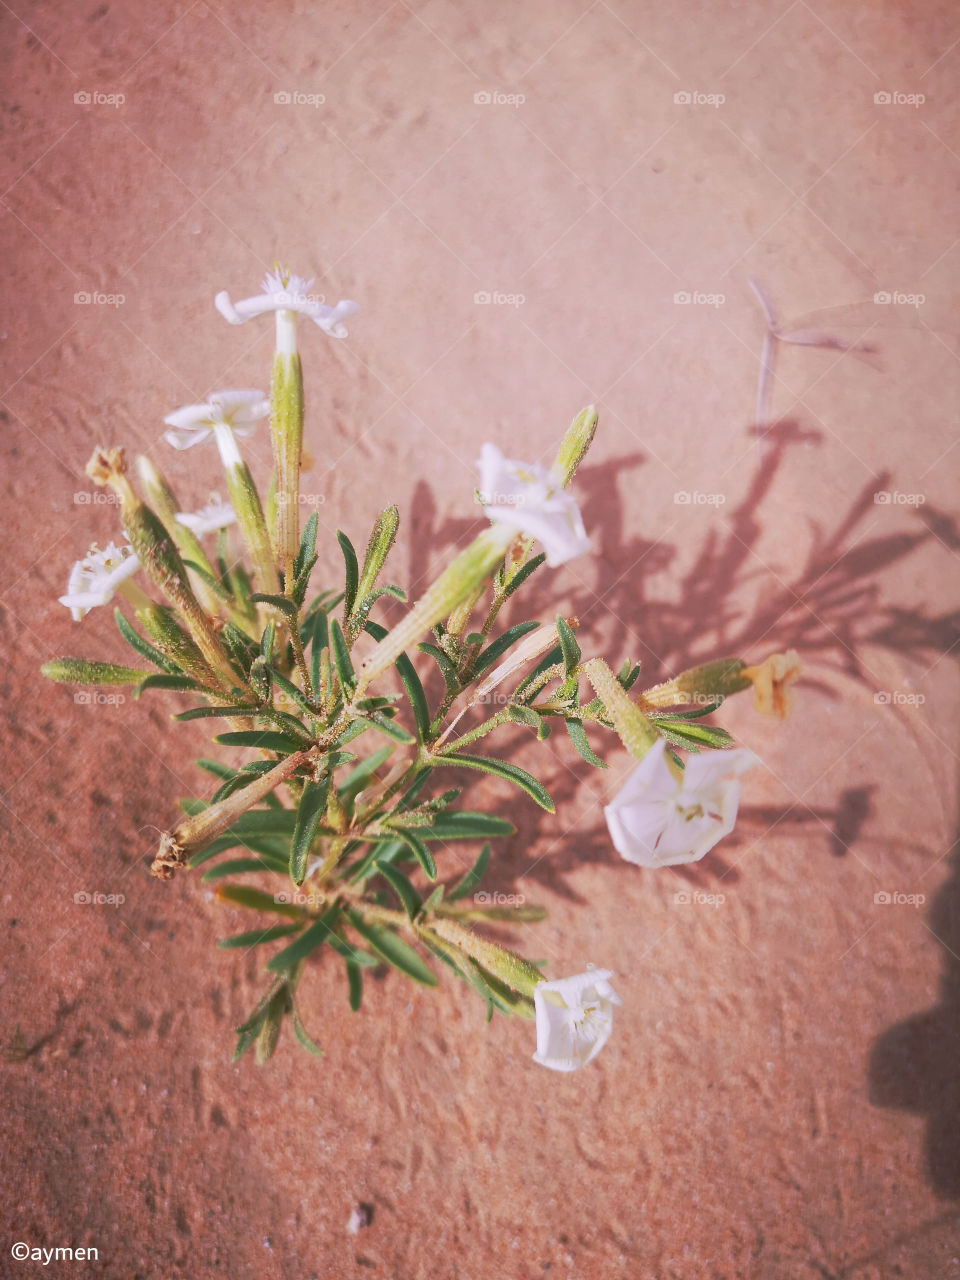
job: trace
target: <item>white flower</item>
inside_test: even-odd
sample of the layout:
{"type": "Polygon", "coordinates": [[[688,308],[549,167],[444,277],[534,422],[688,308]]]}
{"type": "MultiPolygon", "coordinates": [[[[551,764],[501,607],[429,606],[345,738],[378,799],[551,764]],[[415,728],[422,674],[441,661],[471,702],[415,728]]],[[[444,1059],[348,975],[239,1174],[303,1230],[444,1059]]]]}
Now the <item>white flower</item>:
{"type": "Polygon", "coordinates": [[[262,284],[262,294],[232,303],[228,291],[220,291],[214,299],[217,310],[232,324],[241,324],[254,317],[271,312],[295,312],[310,318],[331,337],[342,338],[347,337],[347,330],[342,321],[357,311],[357,304],[352,301],[340,301],[333,307],[327,306],[309,292],[314,280],[285,274],[279,270],[273,273],[267,273],[262,284]]]}
{"type": "Polygon", "coordinates": [[[249,389],[214,391],[206,403],[185,406],[165,416],[164,422],[173,429],[163,435],[168,444],[179,450],[186,450],[214,435],[219,440],[224,436],[223,428],[242,438],[251,435],[257,423],[269,413],[270,403],[262,391],[249,389]]]}
{"type": "Polygon", "coordinates": [[[220,502],[215,495],[211,495],[211,502],[194,513],[184,512],[177,512],[175,518],[198,536],[224,528],[236,522],[236,514],[230,502],[220,502]]]}
{"type": "Polygon", "coordinates": [[[608,982],[613,972],[588,968],[587,972],[575,976],[539,983],[534,990],[537,1038],[537,1051],[533,1056],[536,1062],[553,1070],[571,1072],[585,1065],[595,1057],[608,1039],[612,1029],[613,1007],[622,1003],[608,982]]]}
{"type": "Polygon", "coordinates": [[[676,777],[665,759],[666,742],[661,737],[636,767],[615,799],[605,807],[606,820],[614,845],[623,858],[639,866],[658,867],[698,861],[735,826],[740,796],[740,783],[731,776],[761,763],[753,752],[742,749],[711,750],[689,757],[681,779],[676,777]]]}
{"type": "Polygon", "coordinates": [[[94,607],[107,604],[118,587],[140,567],[140,563],[131,546],[119,548],[111,541],[104,550],[100,551],[93,547],[85,557],[74,564],[69,575],[66,595],[59,597],[59,602],[70,609],[74,620],[80,620],[94,607]]]}
{"type": "Polygon", "coordinates": [[[554,567],[588,550],[590,545],[576,500],[564,490],[558,476],[540,466],[507,459],[495,445],[486,442],[482,449],[479,465],[481,474],[480,499],[490,520],[540,540],[547,557],[546,564],[554,567]]]}

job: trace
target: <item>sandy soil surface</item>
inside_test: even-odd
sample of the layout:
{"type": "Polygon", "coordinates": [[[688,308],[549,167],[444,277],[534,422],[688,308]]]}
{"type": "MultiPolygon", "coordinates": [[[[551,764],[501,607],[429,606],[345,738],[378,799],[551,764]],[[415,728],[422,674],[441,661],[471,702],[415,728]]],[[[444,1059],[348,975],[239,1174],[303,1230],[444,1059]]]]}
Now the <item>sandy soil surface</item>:
{"type": "MultiPolygon", "coordinates": [[[[957,817],[957,323],[960,16],[949,3],[662,5],[613,0],[474,6],[443,0],[343,4],[14,0],[3,8],[3,445],[3,927],[0,1276],[469,1278],[626,1277],[888,1280],[959,1276],[960,877],[951,856],[957,817]],[[326,1054],[316,1062],[285,1041],[268,1069],[230,1062],[232,1030],[262,987],[261,957],[213,950],[242,921],[193,876],[162,885],[146,873],[157,830],[170,824],[178,797],[210,789],[193,763],[204,733],[169,724],[172,699],[89,707],[36,677],[39,663],[64,652],[125,658],[107,610],[74,624],[58,602],[71,561],[115,532],[113,508],[84,502],[83,464],[95,443],[122,443],[162,461],[192,508],[218,483],[213,453],[175,456],[160,440],[162,414],[217,387],[264,385],[271,352],[270,325],[231,329],[212,310],[215,290],[247,296],[276,256],[362,307],[342,345],[305,333],[313,491],[326,533],[320,572],[337,573],[336,527],[363,541],[375,512],[393,499],[404,517],[394,575],[413,591],[478,520],[472,498],[479,441],[545,460],[578,407],[596,400],[602,427],[577,489],[599,553],[558,572],[533,593],[539,616],[575,611],[594,651],[642,658],[651,677],[702,657],[796,646],[807,666],[793,718],[780,728],[731,703],[725,722],[767,765],[747,777],[738,831],[692,870],[642,873],[611,853],[600,810],[630,766],[613,750],[608,774],[590,771],[564,742],[516,745],[559,800],[553,819],[486,781],[467,793],[515,819],[519,833],[498,850],[487,884],[547,904],[551,915],[516,940],[559,974],[608,965],[624,1001],[611,1042],[590,1069],[566,1078],[535,1067],[530,1025],[485,1019],[452,982],[422,993],[391,973],[369,984],[363,1014],[350,1014],[342,969],[319,964],[303,985],[304,1016],[326,1054]],[[788,327],[825,308],[812,327],[875,347],[869,358],[797,345],[781,348],[772,407],[777,424],[761,457],[750,429],[763,327],[748,276],[762,280],[788,327]],[[97,1247],[100,1263],[20,1264],[8,1252],[13,1243],[97,1247]],[[354,1204],[372,1205],[372,1221],[353,1236],[345,1226],[354,1204]],[[125,895],[120,908],[75,903],[82,892],[125,895]]],[[[270,446],[262,431],[248,454],[265,477],[270,446]]]]}

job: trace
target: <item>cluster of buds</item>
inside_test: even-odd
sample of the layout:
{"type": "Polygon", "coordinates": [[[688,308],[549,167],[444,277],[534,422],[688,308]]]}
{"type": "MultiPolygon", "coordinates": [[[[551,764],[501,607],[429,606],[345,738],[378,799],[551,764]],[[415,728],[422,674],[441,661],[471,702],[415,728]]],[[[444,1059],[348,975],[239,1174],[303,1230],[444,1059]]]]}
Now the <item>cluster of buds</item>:
{"type": "Polygon", "coordinates": [[[752,687],[759,712],[785,716],[800,663],[792,651],[751,666],[739,658],[714,661],[638,691],[639,665],[627,660],[618,672],[580,649],[577,618],[517,621],[498,631],[500,611],[543,565],[554,569],[591,548],[571,484],[598,426],[592,405],[574,418],[550,467],[507,458],[494,443],[482,446],[477,496],[490,522],[398,618],[402,589],[379,581],[398,533],[399,513],[389,506],[377,517],[362,560],[346,533],[337,534],[344,561],[343,586],[308,597],[319,525],[315,514],[300,528],[299,488],[304,446],[304,396],[296,324],[305,315],[332,338],[343,339],[352,301],[329,307],[310,293],[311,283],[279,269],[266,277],[261,295],[234,303],[222,292],[214,304],[230,324],[275,315],[276,349],[269,395],[254,389],[222,390],[165,416],[165,442],[177,451],[215,443],[229,499],[186,512],[154,459],[136,460],[137,492],[121,448],[97,448],[86,473],[115,494],[125,541],[90,550],[70,571],[63,603],[77,620],[119,595],[116,624],[145,667],[66,657],[45,664],[44,673],[56,681],[190,693],[197,703],[175,718],[227,721],[217,743],[254,753],[240,766],[200,761],[219,783],[211,798],[182,801],[187,816],[161,839],[151,870],[166,881],[180,868],[203,866],[221,901],[273,920],[219,944],[241,949],[280,942],[266,965],[272,982],[248,1019],[238,1027],[237,1054],[255,1044],[258,1062],[269,1058],[287,1017],[304,1047],[316,1051],[293,998],[308,960],[324,946],[346,964],[352,1008],[361,1006],[363,969],[386,963],[426,986],[437,982],[428,958],[444,961],[494,1011],[536,1020],[536,1062],[557,1071],[571,1071],[594,1059],[611,1034],[616,995],[610,970],[589,965],[572,977],[547,980],[538,966],[473,928],[478,923],[536,921],[543,910],[476,892],[491,856],[487,842],[458,883],[442,882],[430,844],[509,837],[515,827],[501,815],[455,808],[460,790],[428,787],[451,771],[478,771],[506,780],[550,813],[554,802],[538,778],[511,761],[466,750],[501,727],[529,726],[541,740],[559,723],[588,764],[607,767],[587,738],[586,726],[614,733],[636,762],[604,811],[613,844],[627,862],[649,869],[696,861],[732,830],[737,818],[740,774],[759,761],[706,718],[730,695],[752,687]],[[274,471],[265,503],[239,445],[269,417],[274,471]],[[381,600],[392,610],[390,627],[370,616],[381,600]],[[443,692],[428,698],[427,659],[443,692]],[[366,734],[381,745],[358,755],[357,740],[366,734]],[[240,848],[246,856],[217,861],[220,854],[240,848]],[[245,558],[229,545],[238,534],[245,558]]]}

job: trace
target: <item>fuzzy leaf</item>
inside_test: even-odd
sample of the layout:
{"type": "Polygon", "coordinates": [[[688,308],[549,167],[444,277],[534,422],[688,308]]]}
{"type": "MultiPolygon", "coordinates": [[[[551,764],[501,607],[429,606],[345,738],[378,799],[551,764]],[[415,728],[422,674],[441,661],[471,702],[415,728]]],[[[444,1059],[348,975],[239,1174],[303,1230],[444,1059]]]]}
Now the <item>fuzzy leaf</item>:
{"type": "Polygon", "coordinates": [[[351,926],[383,959],[415,981],[427,986],[434,986],[438,983],[436,977],[417,952],[391,930],[383,926],[367,923],[358,914],[351,912],[348,916],[351,926]]]}
{"type": "Polygon", "coordinates": [[[458,754],[434,756],[433,761],[434,767],[442,765],[451,765],[475,769],[508,780],[518,786],[534,799],[538,805],[551,813],[555,811],[555,807],[549,795],[541,783],[525,770],[512,763],[489,757],[458,754]]]}
{"type": "Polygon", "coordinates": [[[329,784],[329,773],[319,782],[307,781],[304,786],[298,809],[297,819],[290,850],[289,872],[292,882],[298,886],[302,884],[305,877],[309,852],[321,820],[325,813],[329,784]]]}

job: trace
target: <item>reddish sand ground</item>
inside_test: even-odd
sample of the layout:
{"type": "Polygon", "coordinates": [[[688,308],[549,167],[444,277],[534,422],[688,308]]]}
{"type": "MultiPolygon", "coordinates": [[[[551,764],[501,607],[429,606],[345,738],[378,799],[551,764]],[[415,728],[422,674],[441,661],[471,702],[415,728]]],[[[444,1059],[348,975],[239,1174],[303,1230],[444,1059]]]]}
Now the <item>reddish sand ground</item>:
{"type": "MultiPolygon", "coordinates": [[[[232,1278],[634,1277],[887,1280],[960,1276],[957,1198],[960,1193],[960,877],[950,858],[957,818],[956,525],[958,346],[956,324],[959,14],[947,3],[663,5],[614,0],[472,6],[441,0],[341,4],[15,0],[0,13],[6,75],[3,146],[4,655],[3,920],[2,1275],[232,1278]],[[326,1053],[315,1062],[286,1040],[267,1069],[229,1061],[235,1025],[262,987],[261,956],[216,952],[213,941],[247,924],[191,875],[163,885],[146,874],[157,830],[171,824],[177,799],[209,785],[192,763],[205,734],[169,723],[173,697],[88,707],[36,676],[39,663],[61,652],[124,657],[107,610],[74,624],[57,601],[73,559],[116,532],[113,508],[89,503],[81,468],[95,443],[122,444],[162,461],[192,508],[218,483],[211,450],[176,456],[159,440],[162,414],[219,386],[262,386],[269,375],[270,324],[230,329],[211,307],[218,288],[245,297],[277,255],[361,309],[344,344],[304,333],[314,491],[326,536],[319,573],[335,581],[337,526],[362,542],[377,509],[396,500],[404,518],[393,577],[414,590],[479,519],[471,497],[480,440],[544,461],[578,407],[598,402],[601,432],[577,488],[599,553],[555,573],[532,593],[539,617],[576,611],[590,651],[642,658],[650,678],[705,656],[799,648],[808,671],[792,719],[778,727],[731,702],[724,721],[767,765],[747,776],[737,832],[689,871],[640,872],[611,853],[600,810],[630,766],[616,749],[607,775],[587,769],[564,741],[515,743],[559,800],[552,819],[503,786],[477,782],[467,795],[515,818],[519,833],[497,851],[487,886],[547,904],[551,915],[516,940],[558,974],[607,965],[624,1000],[610,1044],[590,1068],[566,1078],[533,1065],[530,1024],[494,1022],[450,980],[429,993],[385,973],[352,1016],[341,969],[319,963],[303,983],[303,1016],[326,1053]],[[868,359],[800,346],[782,348],[772,408],[780,421],[761,460],[750,429],[763,328],[748,276],[762,280],[788,324],[821,307],[820,330],[875,346],[868,359]],[[100,1264],[15,1262],[15,1243],[97,1247],[100,1264]],[[372,1222],[352,1236],[345,1225],[355,1203],[373,1206],[372,1222]],[[120,907],[75,904],[81,892],[125,895],[120,907]],[[724,897],[720,905],[676,902],[683,888],[724,897]],[[873,304],[877,290],[926,299],[873,304]],[[123,300],[74,303],[81,291],[123,300]]],[[[263,478],[270,448],[262,431],[248,453],[263,478]]]]}

